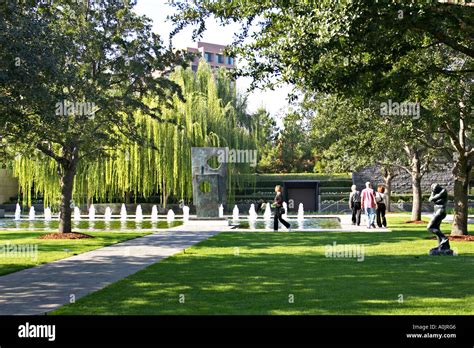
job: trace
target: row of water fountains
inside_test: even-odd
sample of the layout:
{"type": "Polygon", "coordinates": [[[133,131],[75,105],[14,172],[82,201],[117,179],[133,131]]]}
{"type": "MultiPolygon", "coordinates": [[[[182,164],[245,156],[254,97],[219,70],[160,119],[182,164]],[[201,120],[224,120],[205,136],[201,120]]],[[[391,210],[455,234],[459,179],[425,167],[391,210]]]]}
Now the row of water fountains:
{"type": "MultiPolygon", "coordinates": [[[[266,203],[264,211],[263,216],[264,225],[265,229],[273,229],[273,221],[270,203],[266,203]]],[[[258,215],[255,208],[255,205],[252,203],[249,210],[247,218],[250,228],[255,229],[257,226],[258,215]]],[[[304,208],[301,202],[298,207],[297,218],[298,228],[303,228],[304,218],[304,208]]],[[[236,204],[233,209],[232,216],[232,223],[238,223],[239,219],[239,215],[240,211],[236,204]]],[[[283,201],[283,207],[285,212],[282,216],[283,220],[288,220],[288,214],[287,216],[288,208],[287,203],[283,201]]],[[[219,208],[219,216],[223,218],[223,210],[222,205],[219,208]],[[220,214],[222,210],[222,215],[220,214]]]]}
{"type": "MultiPolygon", "coordinates": [[[[145,219],[140,205],[136,207],[135,222],[141,222],[145,219]]],[[[92,203],[88,212],[88,221],[96,221],[96,211],[94,206],[92,203]]],[[[120,221],[124,222],[128,220],[128,216],[125,204],[121,204],[120,221]]],[[[151,212],[150,221],[154,222],[158,222],[158,210],[156,205],[154,205],[151,212]]],[[[106,207],[103,217],[103,221],[112,221],[112,211],[110,207],[106,207]]],[[[48,206],[44,211],[43,219],[46,221],[52,221],[52,214],[51,210],[48,206]]],[[[183,206],[183,222],[189,221],[190,209],[188,206],[183,206]]],[[[74,207],[73,220],[76,221],[81,221],[81,213],[79,207],[74,207]]],[[[167,214],[167,222],[171,223],[175,221],[175,213],[171,208],[167,214]]],[[[21,207],[17,203],[14,218],[17,221],[21,220],[21,207]]],[[[28,218],[31,221],[36,220],[36,213],[34,207],[31,207],[29,211],[28,218]]]]}
{"type": "MultiPolygon", "coordinates": [[[[270,203],[266,203],[263,218],[266,222],[272,220],[272,216],[270,203]]],[[[257,220],[258,215],[255,209],[255,205],[252,203],[249,210],[248,216],[248,220],[253,221],[257,220]]],[[[144,216],[142,210],[141,205],[137,205],[135,216],[135,221],[140,222],[144,220],[144,216]]],[[[96,212],[95,207],[92,203],[88,211],[88,221],[96,221],[96,212]]],[[[154,222],[158,222],[158,209],[156,205],[153,205],[150,217],[150,221],[154,222]]],[[[122,204],[120,214],[120,221],[128,221],[128,215],[125,204],[122,204]]],[[[106,207],[103,217],[103,221],[112,221],[112,210],[110,207],[106,207]]],[[[297,215],[297,221],[304,221],[304,211],[303,204],[300,202],[297,215]]],[[[45,208],[43,217],[45,221],[52,221],[52,215],[51,208],[45,208]]],[[[189,221],[190,209],[188,206],[183,206],[183,221],[185,222],[189,221]]],[[[79,221],[82,219],[80,210],[78,207],[74,207],[73,218],[74,221],[79,221]]],[[[233,209],[232,218],[233,221],[239,221],[239,209],[236,204],[233,209]]],[[[21,221],[21,207],[17,203],[14,218],[14,220],[21,221]]],[[[167,214],[167,222],[175,222],[175,213],[171,208],[167,214]]],[[[36,215],[35,208],[31,206],[28,216],[28,220],[36,220],[36,215]]],[[[288,219],[287,212],[287,203],[283,201],[283,207],[286,213],[282,216],[285,220],[288,219]]],[[[222,205],[219,205],[219,217],[224,217],[224,209],[222,205]]]]}
{"type": "MultiPolygon", "coordinates": [[[[90,228],[88,229],[102,228],[109,229],[111,225],[118,225],[118,228],[142,228],[142,223],[149,227],[144,228],[154,228],[159,221],[165,222],[165,219],[160,220],[158,214],[158,209],[155,204],[152,208],[151,214],[145,218],[141,205],[137,205],[135,215],[129,215],[126,208],[125,204],[122,204],[119,216],[113,216],[111,207],[106,207],[105,211],[103,215],[97,215],[95,206],[91,204],[86,215],[81,215],[81,211],[78,207],[74,207],[73,214],[73,220],[77,228],[90,228]]],[[[256,211],[255,204],[251,204],[247,218],[250,228],[258,228],[273,229],[273,220],[270,202],[266,203],[263,215],[263,219],[258,220],[258,215],[256,211]]],[[[53,215],[49,207],[45,208],[42,219],[36,217],[35,207],[31,207],[27,219],[31,223],[38,221],[43,221],[47,226],[53,219],[53,215]]],[[[298,228],[302,228],[304,220],[304,213],[303,204],[299,203],[297,218],[298,228]]],[[[187,206],[182,206],[182,219],[183,223],[189,222],[190,212],[190,208],[187,206]]],[[[240,220],[239,213],[239,207],[235,205],[232,212],[232,222],[237,225],[240,220]]],[[[166,222],[172,225],[175,221],[175,212],[170,208],[166,215],[166,222]]],[[[23,222],[21,215],[21,206],[17,204],[14,217],[15,223],[23,222]]],[[[285,213],[282,217],[286,220],[288,219],[287,210],[287,203],[284,201],[283,206],[285,213]]],[[[219,217],[224,218],[224,209],[221,204],[218,208],[219,212],[219,217]]]]}
{"type": "MultiPolygon", "coordinates": [[[[263,217],[264,221],[268,221],[272,220],[271,206],[270,203],[266,203],[264,212],[263,217]]],[[[248,220],[253,221],[257,220],[258,215],[255,209],[255,205],[252,203],[249,210],[248,216],[248,220]]],[[[304,208],[301,202],[298,207],[297,220],[302,222],[304,219],[304,208]]],[[[233,209],[232,218],[233,221],[239,221],[239,215],[240,211],[236,204],[233,209]]],[[[283,202],[283,207],[286,213],[281,216],[286,220],[288,218],[287,211],[288,207],[286,202],[283,202]]],[[[223,208],[220,204],[219,211],[219,216],[223,218],[223,208]]]]}
{"type": "MultiPolygon", "coordinates": [[[[144,221],[144,216],[142,210],[141,205],[137,205],[135,215],[135,221],[140,222],[144,221]]],[[[150,217],[150,222],[159,222],[158,213],[158,209],[156,205],[153,205],[150,217]]],[[[125,205],[126,204],[122,204],[120,214],[120,221],[124,222],[128,220],[128,214],[125,205]]],[[[106,207],[103,217],[103,221],[112,221],[112,211],[110,207],[106,207]]],[[[89,221],[95,221],[96,217],[95,208],[93,204],[89,208],[89,212],[88,217],[89,221]]],[[[167,215],[166,221],[169,223],[173,223],[175,220],[175,214],[173,210],[169,208],[167,215]]],[[[81,213],[79,207],[74,207],[73,221],[81,221],[81,213]]],[[[183,222],[189,221],[189,206],[183,206],[183,222]]]]}

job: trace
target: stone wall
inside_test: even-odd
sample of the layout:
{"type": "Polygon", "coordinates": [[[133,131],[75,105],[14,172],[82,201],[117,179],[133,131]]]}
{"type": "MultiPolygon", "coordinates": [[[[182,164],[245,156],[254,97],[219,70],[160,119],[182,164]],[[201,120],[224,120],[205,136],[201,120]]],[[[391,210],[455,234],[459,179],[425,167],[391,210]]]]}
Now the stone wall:
{"type": "MultiPolygon", "coordinates": [[[[442,186],[447,188],[449,192],[453,192],[453,177],[450,167],[446,166],[439,169],[431,171],[425,174],[421,182],[422,190],[427,193],[430,192],[430,187],[432,183],[438,183],[442,186]]],[[[378,184],[383,184],[384,182],[379,166],[373,166],[371,167],[367,167],[357,172],[352,173],[352,179],[354,184],[360,189],[364,188],[365,182],[370,181],[375,186],[378,184]]],[[[412,193],[411,177],[405,170],[399,170],[399,174],[392,180],[392,193],[412,193]]]]}
{"type": "Polygon", "coordinates": [[[18,183],[16,179],[11,176],[10,172],[5,169],[0,169],[0,204],[5,203],[9,201],[11,197],[13,197],[17,196],[18,192],[18,183]]]}

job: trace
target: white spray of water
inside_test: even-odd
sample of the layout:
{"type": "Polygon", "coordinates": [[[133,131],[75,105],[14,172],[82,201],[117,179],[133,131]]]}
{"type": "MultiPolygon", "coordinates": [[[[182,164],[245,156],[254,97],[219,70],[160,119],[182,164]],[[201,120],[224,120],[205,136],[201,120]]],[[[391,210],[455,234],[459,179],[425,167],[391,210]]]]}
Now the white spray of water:
{"type": "Polygon", "coordinates": [[[264,216],[264,220],[267,221],[271,220],[271,208],[270,203],[266,203],[265,207],[264,216]]]}
{"type": "Polygon", "coordinates": [[[74,211],[73,218],[74,221],[80,221],[81,219],[81,213],[79,208],[78,207],[74,207],[74,211]]]}
{"type": "Polygon", "coordinates": [[[224,216],[224,209],[222,204],[220,204],[219,207],[219,218],[223,218],[224,216]]]}
{"type": "Polygon", "coordinates": [[[297,218],[298,221],[303,221],[304,219],[304,210],[303,203],[299,203],[297,218]]]}
{"type": "Polygon", "coordinates": [[[256,221],[257,219],[257,214],[255,210],[255,205],[252,203],[249,210],[249,214],[248,219],[251,221],[256,221]]]}
{"type": "Polygon", "coordinates": [[[48,207],[47,206],[44,210],[44,220],[46,221],[50,221],[52,220],[52,216],[51,209],[48,207]]]}
{"type": "Polygon", "coordinates": [[[35,208],[33,206],[30,208],[29,215],[29,220],[35,220],[35,208]]]}
{"type": "Polygon", "coordinates": [[[137,205],[135,218],[136,222],[140,222],[143,221],[143,215],[141,205],[137,205]]]}
{"type": "Polygon", "coordinates": [[[239,209],[236,204],[233,209],[233,213],[232,217],[233,221],[238,221],[239,219],[239,209]]]}
{"type": "Polygon", "coordinates": [[[111,221],[112,216],[112,212],[110,207],[106,207],[104,215],[104,220],[107,221],[111,221]]]}
{"type": "Polygon", "coordinates": [[[21,218],[21,208],[18,202],[16,205],[16,206],[14,218],[14,220],[20,220],[21,218]]]}
{"type": "Polygon", "coordinates": [[[89,219],[90,221],[94,221],[95,219],[95,212],[96,214],[95,208],[93,204],[91,204],[91,206],[89,208],[89,219]]]}
{"type": "Polygon", "coordinates": [[[156,205],[153,205],[151,215],[151,221],[153,222],[157,222],[158,220],[158,210],[156,205]]]}
{"type": "Polygon", "coordinates": [[[173,210],[171,209],[170,209],[167,214],[167,222],[169,223],[173,223],[175,220],[175,214],[173,210]]]}
{"type": "Polygon", "coordinates": [[[190,209],[188,206],[183,206],[182,211],[183,209],[183,222],[185,222],[189,221],[190,209]]]}
{"type": "Polygon", "coordinates": [[[288,207],[286,202],[283,202],[282,207],[283,207],[285,212],[282,216],[283,219],[287,220],[288,218],[288,207]]]}
{"type": "Polygon", "coordinates": [[[124,222],[127,220],[127,212],[125,204],[122,204],[120,214],[120,219],[123,223],[124,222]]]}

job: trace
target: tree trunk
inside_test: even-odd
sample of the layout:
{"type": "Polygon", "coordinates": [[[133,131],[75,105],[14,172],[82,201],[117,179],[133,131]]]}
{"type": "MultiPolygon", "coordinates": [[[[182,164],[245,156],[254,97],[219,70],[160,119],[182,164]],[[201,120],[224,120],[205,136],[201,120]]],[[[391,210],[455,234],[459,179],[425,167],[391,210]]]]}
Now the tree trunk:
{"type": "Polygon", "coordinates": [[[386,211],[389,212],[391,211],[391,190],[393,177],[390,175],[386,178],[384,178],[386,189],[387,203],[386,211]]]}
{"type": "Polygon", "coordinates": [[[412,210],[411,221],[421,221],[422,197],[421,180],[423,175],[421,171],[421,165],[419,155],[417,149],[411,148],[412,149],[407,149],[409,154],[411,155],[411,170],[412,190],[413,194],[412,205],[412,210]]]}
{"type": "Polygon", "coordinates": [[[71,220],[73,206],[72,205],[73,183],[74,185],[75,168],[63,168],[63,174],[61,178],[61,199],[60,212],[59,233],[70,233],[72,230],[72,224],[71,220]]]}
{"type": "Polygon", "coordinates": [[[391,211],[391,193],[392,189],[391,188],[393,179],[398,175],[392,167],[388,167],[384,166],[382,167],[382,171],[385,187],[386,189],[385,194],[387,197],[387,204],[386,211],[389,212],[391,211]]]}
{"type": "Polygon", "coordinates": [[[412,191],[413,189],[412,211],[411,220],[414,221],[421,221],[421,217],[422,197],[421,182],[421,178],[418,174],[420,173],[412,173],[412,191]]]}
{"type": "Polygon", "coordinates": [[[468,194],[470,175],[472,169],[472,165],[465,156],[460,156],[456,163],[453,171],[454,177],[454,214],[451,232],[452,235],[468,235],[468,194]]]}
{"type": "Polygon", "coordinates": [[[132,193],[128,191],[125,194],[125,204],[129,204],[132,203],[132,193]]]}
{"type": "Polygon", "coordinates": [[[78,150],[76,146],[72,146],[68,148],[63,148],[63,160],[59,163],[60,167],[60,177],[61,199],[59,219],[59,233],[68,233],[72,232],[72,219],[73,201],[72,199],[74,183],[74,178],[76,174],[78,159],[78,150]]]}

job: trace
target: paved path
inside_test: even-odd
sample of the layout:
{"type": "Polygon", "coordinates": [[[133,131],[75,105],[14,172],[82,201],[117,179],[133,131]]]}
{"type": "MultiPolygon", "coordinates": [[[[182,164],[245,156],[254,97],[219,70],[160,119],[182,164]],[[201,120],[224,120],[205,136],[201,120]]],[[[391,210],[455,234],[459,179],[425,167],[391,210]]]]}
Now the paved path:
{"type": "Polygon", "coordinates": [[[181,251],[224,230],[222,226],[207,226],[215,231],[208,232],[198,231],[181,226],[176,229],[156,233],[53,262],[13,273],[0,277],[0,315],[40,315],[55,309],[69,302],[72,294],[76,300],[88,294],[126,277],[158,261],[181,251]]]}

